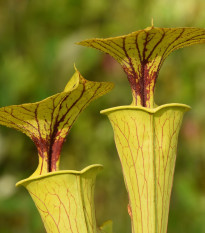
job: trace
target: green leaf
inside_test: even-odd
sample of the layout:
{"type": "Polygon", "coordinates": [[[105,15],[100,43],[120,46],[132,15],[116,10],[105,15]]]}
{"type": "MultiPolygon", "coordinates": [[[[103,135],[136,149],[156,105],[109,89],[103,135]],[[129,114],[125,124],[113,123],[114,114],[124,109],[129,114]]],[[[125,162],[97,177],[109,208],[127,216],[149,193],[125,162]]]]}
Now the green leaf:
{"type": "Polygon", "coordinates": [[[80,42],[78,44],[89,47],[95,48],[109,54],[120,63],[126,73],[132,89],[133,101],[133,105],[142,106],[152,108],[154,105],[154,89],[157,77],[162,64],[168,55],[175,50],[188,46],[205,42],[205,29],[193,28],[160,28],[151,27],[141,30],[122,36],[104,39],[91,39],[80,42]]]}
{"type": "Polygon", "coordinates": [[[0,124],[20,130],[31,138],[34,142],[38,150],[39,158],[39,165],[36,171],[33,175],[45,174],[45,173],[58,170],[61,150],[65,138],[79,114],[86,108],[89,103],[110,91],[113,87],[113,83],[103,82],[95,82],[89,81],[83,78],[80,73],[76,70],[75,74],[67,84],[63,92],[57,94],[47,98],[39,102],[19,105],[16,105],[0,108],[0,124]]]}
{"type": "Polygon", "coordinates": [[[103,224],[99,229],[99,233],[113,233],[113,225],[112,221],[108,220],[110,221],[107,221],[104,223],[103,224]]]}

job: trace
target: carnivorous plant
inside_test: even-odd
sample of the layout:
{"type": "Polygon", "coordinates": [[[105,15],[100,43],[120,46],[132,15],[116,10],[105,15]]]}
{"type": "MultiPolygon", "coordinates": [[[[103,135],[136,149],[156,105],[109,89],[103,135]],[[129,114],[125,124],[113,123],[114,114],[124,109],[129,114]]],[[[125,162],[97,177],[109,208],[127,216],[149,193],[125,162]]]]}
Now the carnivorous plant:
{"type": "Polygon", "coordinates": [[[131,105],[116,107],[101,111],[101,113],[107,115],[113,128],[115,142],[121,163],[126,187],[129,199],[128,211],[131,218],[133,233],[167,233],[167,228],[170,198],[172,186],[176,156],[178,135],[184,113],[191,108],[183,104],[166,104],[161,106],[157,106],[154,101],[154,91],[156,82],[161,66],[168,55],[175,50],[188,46],[205,42],[205,30],[197,28],[157,28],[153,26],[145,29],[134,32],[128,35],[104,39],[91,39],[83,41],[77,44],[89,47],[95,48],[110,55],[119,62],[126,74],[131,87],[133,100],[131,105]]]}
{"type": "Polygon", "coordinates": [[[110,223],[105,225],[98,229],[96,225],[95,216],[94,201],[93,197],[94,193],[95,179],[98,172],[102,169],[102,165],[97,164],[87,167],[81,171],[65,170],[59,170],[59,164],[61,149],[65,138],[79,114],[86,108],[89,103],[110,91],[113,87],[113,83],[103,82],[94,82],[84,79],[77,69],[73,76],[69,81],[63,91],[39,102],[11,106],[0,108],[0,124],[20,130],[31,138],[37,147],[38,152],[39,164],[35,172],[28,178],[20,181],[15,185],[19,186],[22,185],[28,190],[40,214],[47,232],[63,233],[64,232],[72,233],[76,232],[90,233],[105,232],[104,230],[111,227],[110,223]]]}
{"type": "MultiPolygon", "coordinates": [[[[174,103],[157,106],[154,101],[154,91],[157,78],[163,62],[170,53],[180,48],[205,42],[205,29],[193,28],[157,28],[153,26],[143,30],[137,31],[127,35],[105,39],[91,39],[83,41],[78,44],[98,49],[109,54],[119,62],[127,75],[131,87],[133,100],[130,105],[116,107],[101,111],[101,113],[107,115],[113,128],[115,142],[121,163],[126,187],[129,199],[128,210],[131,220],[133,233],[166,233],[168,220],[169,208],[177,149],[178,136],[184,113],[191,108],[184,104],[174,103]]],[[[60,233],[111,233],[113,228],[109,222],[98,229],[96,225],[93,197],[96,176],[103,166],[98,164],[89,166],[81,171],[65,170],[59,170],[61,149],[66,137],[78,115],[85,109],[90,102],[105,94],[113,88],[113,84],[106,82],[92,82],[84,79],[77,69],[74,75],[67,84],[64,91],[39,102],[26,104],[9,106],[0,108],[0,124],[20,130],[32,139],[36,146],[38,151],[39,164],[35,172],[28,178],[18,182],[17,186],[23,185],[29,192],[40,214],[47,232],[60,233]]]]}

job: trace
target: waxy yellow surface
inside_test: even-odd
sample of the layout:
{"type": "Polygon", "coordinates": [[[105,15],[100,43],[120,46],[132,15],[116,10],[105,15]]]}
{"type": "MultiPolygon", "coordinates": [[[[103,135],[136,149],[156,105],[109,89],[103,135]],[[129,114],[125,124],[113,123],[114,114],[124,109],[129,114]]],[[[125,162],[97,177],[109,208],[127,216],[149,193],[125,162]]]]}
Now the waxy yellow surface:
{"type": "MultiPolygon", "coordinates": [[[[45,175],[38,176],[34,178],[28,178],[17,183],[18,186],[23,185],[29,192],[40,214],[46,230],[49,233],[97,233],[97,229],[95,217],[94,198],[94,191],[96,175],[102,170],[102,165],[92,165],[79,172],[70,170],[64,171],[51,172],[45,175]]],[[[112,233],[108,231],[104,231],[102,232],[112,233]]]]}
{"type": "Polygon", "coordinates": [[[131,217],[133,233],[166,233],[167,229],[168,216],[171,191],[176,157],[178,136],[179,131],[184,113],[189,110],[189,106],[181,104],[168,104],[152,109],[140,107],[125,106],[108,109],[100,112],[108,116],[113,128],[115,142],[120,159],[127,191],[129,195],[129,213],[131,217]]]}
{"type": "Polygon", "coordinates": [[[45,174],[49,172],[58,170],[60,154],[63,142],[71,127],[78,116],[87,106],[92,101],[110,91],[113,87],[113,83],[103,82],[95,82],[89,81],[83,78],[80,73],[76,70],[76,72],[67,84],[63,92],[59,93],[41,101],[40,102],[17,105],[0,108],[0,124],[5,126],[14,128],[21,131],[27,135],[33,140],[37,147],[39,156],[39,166],[33,176],[45,174]]]}
{"type": "Polygon", "coordinates": [[[166,57],[172,52],[178,49],[195,44],[204,43],[205,41],[205,29],[195,28],[166,28],[148,27],[148,28],[134,32],[124,36],[122,36],[104,39],[91,39],[80,42],[78,44],[89,47],[95,48],[109,54],[120,63],[126,73],[132,89],[133,101],[133,105],[146,107],[150,108],[154,107],[154,89],[160,68],[166,57]]]}

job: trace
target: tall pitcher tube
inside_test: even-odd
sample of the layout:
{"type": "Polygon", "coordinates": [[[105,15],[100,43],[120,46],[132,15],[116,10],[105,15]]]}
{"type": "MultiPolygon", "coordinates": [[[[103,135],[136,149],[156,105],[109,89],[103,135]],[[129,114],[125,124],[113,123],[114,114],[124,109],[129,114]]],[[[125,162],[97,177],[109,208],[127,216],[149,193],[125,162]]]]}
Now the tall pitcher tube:
{"type": "Polygon", "coordinates": [[[166,233],[167,227],[170,198],[172,187],[176,156],[178,135],[184,113],[189,110],[189,106],[181,104],[167,104],[153,109],[143,107],[125,106],[108,109],[100,112],[108,116],[113,128],[116,147],[120,158],[126,186],[129,198],[129,204],[128,206],[132,224],[132,233],[166,233]]]}

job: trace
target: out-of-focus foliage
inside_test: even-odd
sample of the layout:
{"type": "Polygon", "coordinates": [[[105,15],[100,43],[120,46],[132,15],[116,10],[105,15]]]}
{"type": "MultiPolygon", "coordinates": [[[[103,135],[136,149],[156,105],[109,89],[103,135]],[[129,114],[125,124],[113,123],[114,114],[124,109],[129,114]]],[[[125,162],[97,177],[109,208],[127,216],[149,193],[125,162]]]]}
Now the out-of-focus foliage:
{"type": "MultiPolygon", "coordinates": [[[[124,185],[119,161],[114,143],[112,130],[107,118],[98,114],[101,109],[131,103],[131,96],[129,86],[125,75],[118,64],[109,57],[97,51],[75,45],[75,42],[94,37],[105,37],[122,35],[150,26],[152,16],[156,27],[177,27],[182,26],[205,27],[205,16],[204,12],[205,4],[203,0],[172,1],[164,0],[73,0],[6,0],[0,0],[0,106],[19,104],[27,102],[36,102],[48,96],[61,91],[74,71],[73,66],[74,61],[84,77],[94,81],[111,81],[115,82],[116,87],[111,93],[92,103],[78,119],[72,129],[63,148],[61,162],[61,169],[75,169],[79,170],[90,164],[101,162],[104,166],[104,171],[98,176],[96,188],[96,198],[97,220],[100,226],[106,219],[113,219],[114,232],[121,233],[130,232],[130,221],[127,212],[127,196],[124,185]]],[[[179,102],[191,105],[193,109],[186,115],[179,139],[178,152],[169,221],[168,232],[193,233],[201,233],[205,232],[205,128],[205,45],[199,45],[174,52],[164,63],[159,78],[155,97],[157,104],[172,102],[179,102]]],[[[34,145],[27,137],[14,130],[0,127],[0,231],[6,233],[40,233],[45,232],[39,215],[31,199],[25,190],[20,188],[15,188],[15,182],[27,177],[34,171],[37,165],[37,152],[34,145]]]]}

